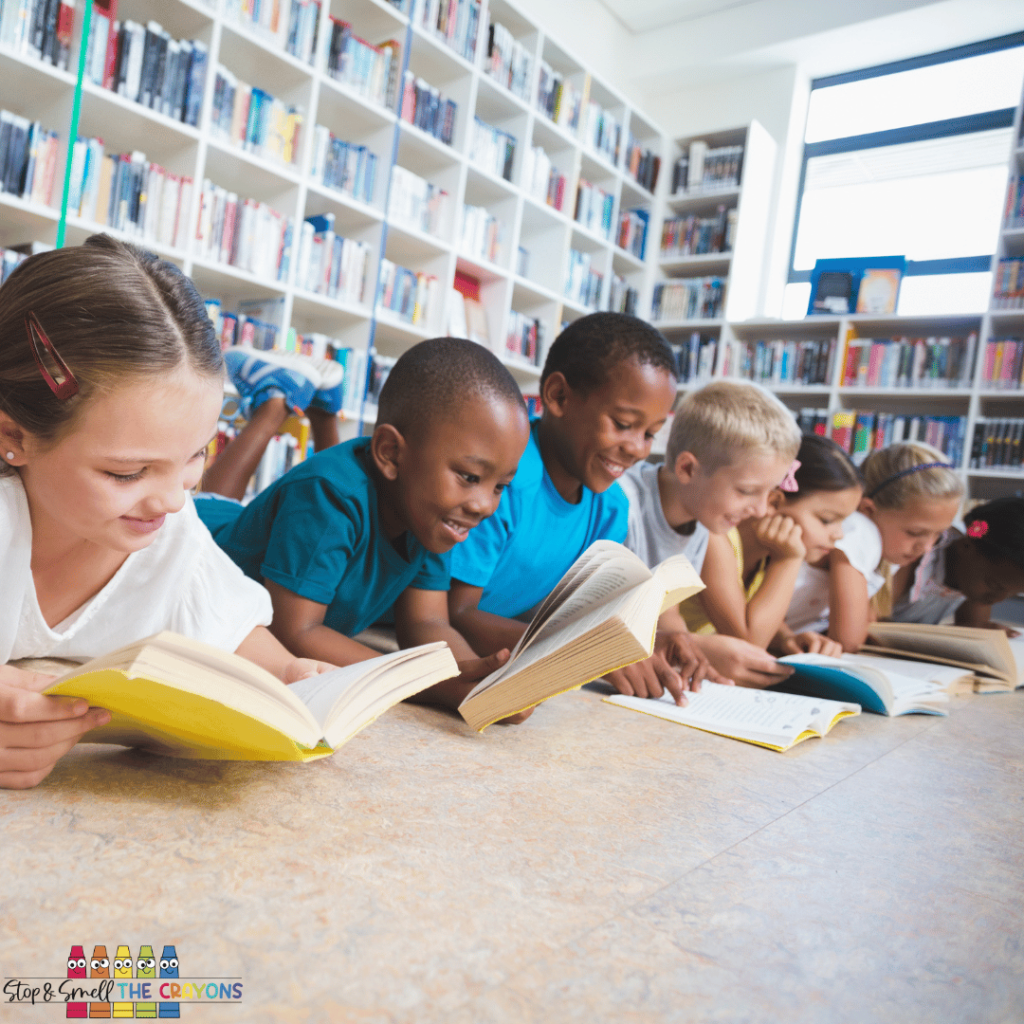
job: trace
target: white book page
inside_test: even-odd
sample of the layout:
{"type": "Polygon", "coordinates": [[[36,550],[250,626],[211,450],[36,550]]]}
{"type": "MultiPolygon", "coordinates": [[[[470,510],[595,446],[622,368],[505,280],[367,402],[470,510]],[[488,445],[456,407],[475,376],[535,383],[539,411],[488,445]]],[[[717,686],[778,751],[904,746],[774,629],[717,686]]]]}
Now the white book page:
{"type": "Polygon", "coordinates": [[[699,693],[688,693],[687,707],[678,707],[667,693],[658,699],[617,696],[606,698],[607,701],[683,724],[687,724],[717,732],[740,735],[785,745],[809,728],[822,734],[836,715],[845,710],[859,714],[861,709],[857,704],[832,701],[798,695],[704,682],[699,693]]]}
{"type": "Polygon", "coordinates": [[[965,669],[936,663],[897,659],[860,653],[843,655],[842,661],[860,665],[883,672],[888,675],[895,674],[937,684],[943,687],[962,679],[969,674],[965,669]]]}

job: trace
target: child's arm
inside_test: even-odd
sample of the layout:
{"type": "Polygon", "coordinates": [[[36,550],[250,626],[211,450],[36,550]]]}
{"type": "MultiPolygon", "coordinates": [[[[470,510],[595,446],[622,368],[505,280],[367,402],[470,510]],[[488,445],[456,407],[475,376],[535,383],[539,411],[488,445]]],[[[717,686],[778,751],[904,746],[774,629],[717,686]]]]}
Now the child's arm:
{"type": "Polygon", "coordinates": [[[763,688],[780,682],[792,674],[792,669],[779,663],[763,649],[739,638],[717,634],[693,634],[693,640],[705,654],[714,670],[740,685],[756,688],[763,688]]]}
{"type": "Polygon", "coordinates": [[[51,772],[57,760],[71,749],[87,731],[110,722],[110,713],[100,708],[90,708],[87,701],[70,697],[44,696],[40,691],[52,683],[53,677],[8,666],[0,666],[0,789],[26,789],[35,786],[51,772]]]}
{"type": "Polygon", "coordinates": [[[448,594],[448,617],[450,624],[475,650],[490,654],[505,649],[512,650],[526,629],[528,624],[480,610],[478,606],[484,589],[453,579],[448,594]]]}
{"type": "Polygon", "coordinates": [[[1020,635],[1019,631],[1007,626],[991,620],[992,605],[984,605],[975,601],[967,600],[958,607],[954,614],[954,621],[956,625],[966,626],[978,628],[1003,629],[1011,638],[1020,635]]]}
{"type": "Polygon", "coordinates": [[[378,652],[345,636],[323,623],[327,605],[304,598],[269,580],[265,580],[264,584],[270,594],[273,607],[273,618],[270,631],[284,647],[301,657],[327,662],[333,665],[346,665],[380,656],[378,652]]]}
{"type": "Polygon", "coordinates": [[[784,622],[769,645],[769,651],[783,655],[806,653],[816,653],[832,657],[838,657],[844,652],[841,644],[821,634],[807,631],[795,635],[784,622]]]}
{"type": "Polygon", "coordinates": [[[845,553],[838,547],[829,553],[829,576],[830,606],[828,636],[842,645],[843,651],[856,652],[866,640],[869,623],[869,600],[866,580],[863,574],[851,564],[845,553]]]}
{"type": "Polygon", "coordinates": [[[266,627],[256,626],[242,642],[235,653],[267,670],[287,684],[293,683],[321,672],[327,671],[336,666],[316,659],[296,657],[282,645],[266,627]]]}
{"type": "MultiPolygon", "coordinates": [[[[459,676],[444,681],[417,694],[412,701],[434,704],[456,710],[475,685],[506,662],[509,655],[509,648],[500,649],[483,658],[479,658],[460,632],[454,628],[449,620],[449,596],[447,592],[426,590],[409,587],[400,596],[394,606],[396,633],[399,644],[403,648],[440,641],[447,643],[461,671],[459,676]]],[[[501,724],[513,724],[523,721],[532,713],[530,709],[503,720],[501,724]]]]}

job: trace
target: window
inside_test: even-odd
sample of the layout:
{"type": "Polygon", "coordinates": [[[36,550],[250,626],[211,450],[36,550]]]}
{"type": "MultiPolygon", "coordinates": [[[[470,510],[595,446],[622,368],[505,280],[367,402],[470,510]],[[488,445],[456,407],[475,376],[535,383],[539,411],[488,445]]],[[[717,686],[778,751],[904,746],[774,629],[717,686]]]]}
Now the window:
{"type": "Polygon", "coordinates": [[[801,186],[783,316],[802,317],[808,305],[810,272],[818,258],[903,255],[908,259],[898,310],[900,314],[980,312],[986,307],[990,290],[990,268],[1004,202],[1014,114],[1024,79],[1024,32],[955,50],[813,82],[807,122],[801,186]]]}

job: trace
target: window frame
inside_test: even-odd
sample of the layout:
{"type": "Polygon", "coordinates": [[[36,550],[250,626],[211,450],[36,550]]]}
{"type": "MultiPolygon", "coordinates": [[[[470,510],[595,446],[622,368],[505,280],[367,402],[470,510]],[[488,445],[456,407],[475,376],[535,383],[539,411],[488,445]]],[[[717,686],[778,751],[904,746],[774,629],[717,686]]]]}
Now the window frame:
{"type": "MultiPolygon", "coordinates": [[[[971,133],[1014,126],[1016,110],[1016,106],[943,120],[915,124],[898,128],[804,144],[792,231],[787,284],[810,282],[813,269],[795,270],[796,247],[804,196],[808,161],[813,158],[971,133]]],[[[1024,46],[1024,31],[929,54],[846,73],[812,79],[811,90],[844,84],[1024,46]]],[[[944,274],[990,272],[994,253],[920,261],[907,260],[904,276],[923,276],[944,274]]]]}

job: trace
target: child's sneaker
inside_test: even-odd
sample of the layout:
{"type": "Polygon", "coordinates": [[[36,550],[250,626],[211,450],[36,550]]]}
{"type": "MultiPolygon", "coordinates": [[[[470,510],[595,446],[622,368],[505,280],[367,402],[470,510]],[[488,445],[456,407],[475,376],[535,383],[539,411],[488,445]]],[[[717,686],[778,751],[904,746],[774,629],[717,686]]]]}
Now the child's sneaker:
{"type": "Polygon", "coordinates": [[[344,367],[335,360],[323,359],[314,364],[321,375],[321,383],[309,404],[309,408],[313,408],[335,416],[342,409],[343,392],[342,385],[344,377],[344,367]]]}
{"type": "Polygon", "coordinates": [[[224,357],[228,372],[242,399],[241,412],[247,418],[271,397],[283,397],[287,405],[301,415],[321,385],[322,375],[311,359],[293,354],[270,351],[256,351],[248,348],[236,347],[225,350],[224,357]]]}

